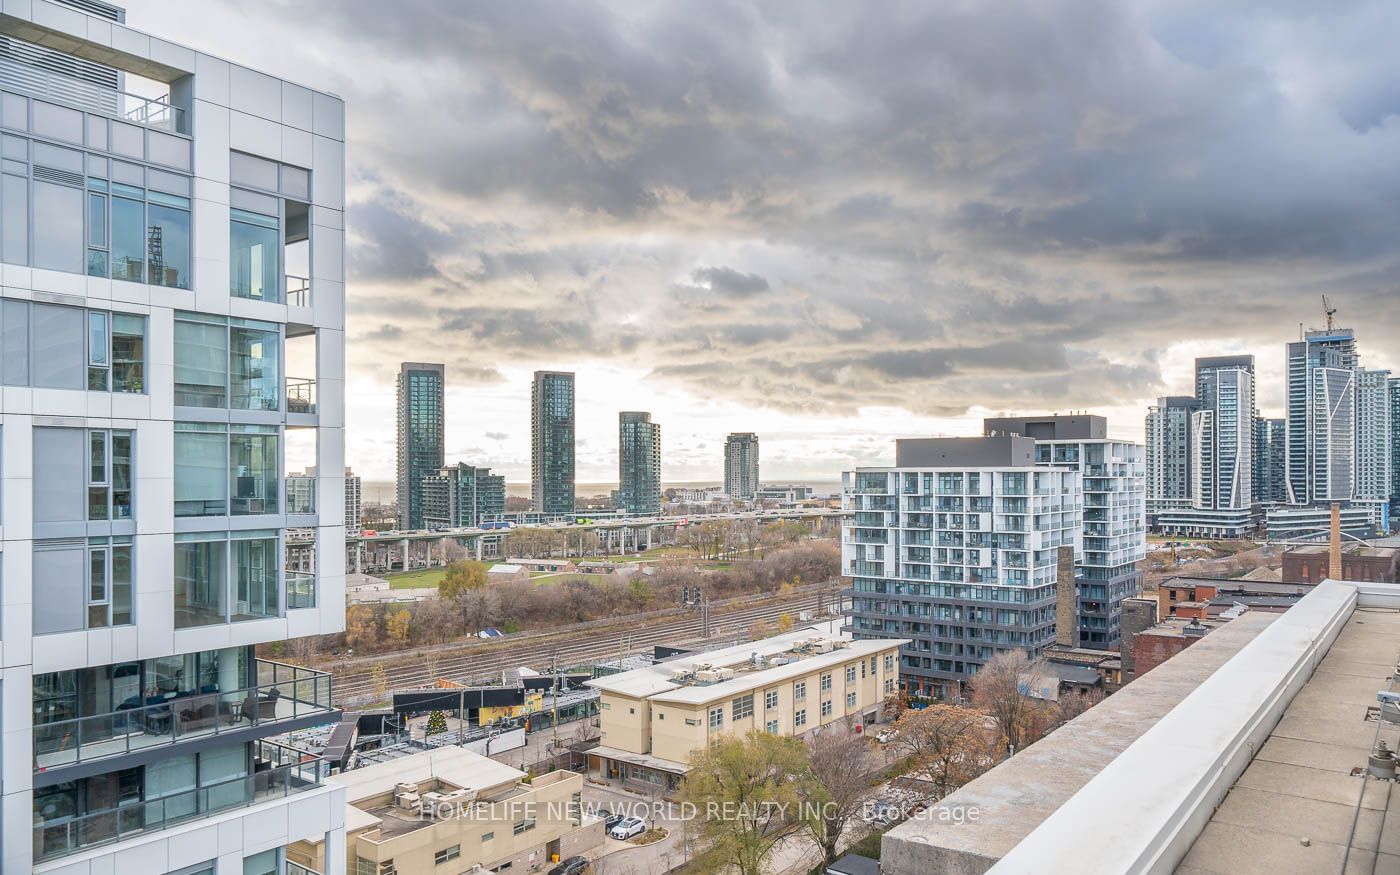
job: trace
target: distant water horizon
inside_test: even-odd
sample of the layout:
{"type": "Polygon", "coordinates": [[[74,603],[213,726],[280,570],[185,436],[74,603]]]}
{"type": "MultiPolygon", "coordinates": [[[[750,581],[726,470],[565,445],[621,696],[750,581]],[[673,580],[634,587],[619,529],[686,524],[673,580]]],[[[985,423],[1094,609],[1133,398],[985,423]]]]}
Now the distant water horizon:
{"type": "MultiPolygon", "coordinates": [[[[396,485],[394,481],[364,480],[361,485],[361,498],[364,503],[392,504],[396,499],[396,485]]],[[[811,487],[816,495],[839,492],[840,480],[806,480],[799,478],[764,481],[766,485],[801,485],[811,487]]],[[[575,487],[576,494],[585,497],[608,494],[618,486],[616,481],[599,482],[576,482],[575,487]]],[[[664,482],[663,488],[698,489],[723,486],[722,482],[717,480],[664,482]]],[[[507,481],[507,495],[511,497],[530,497],[530,481],[511,482],[507,481]]]]}

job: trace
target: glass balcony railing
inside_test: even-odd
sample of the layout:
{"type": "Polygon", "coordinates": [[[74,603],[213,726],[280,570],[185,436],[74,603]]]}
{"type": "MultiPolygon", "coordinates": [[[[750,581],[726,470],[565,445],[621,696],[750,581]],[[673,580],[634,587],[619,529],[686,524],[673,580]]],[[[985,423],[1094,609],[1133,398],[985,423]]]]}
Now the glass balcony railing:
{"type": "Polygon", "coordinates": [[[56,859],[94,846],[112,843],[208,817],[219,813],[301,793],[321,785],[322,761],[320,757],[287,746],[259,740],[254,745],[254,774],[217,782],[188,791],[75,816],[34,823],[34,862],[56,859]]]}
{"type": "Polygon", "coordinates": [[[306,476],[288,476],[284,478],[285,500],[285,506],[287,514],[316,514],[316,481],[314,477],[306,476]]]}
{"type": "Polygon", "coordinates": [[[316,380],[312,378],[302,378],[286,377],[286,388],[287,412],[291,413],[310,414],[316,414],[316,380]]]}
{"type": "Polygon", "coordinates": [[[288,306],[301,307],[311,307],[311,278],[287,274],[285,278],[286,286],[286,298],[288,306]]]}
{"type": "Polygon", "coordinates": [[[330,674],[295,665],[257,659],[258,684],[231,690],[219,690],[216,685],[141,704],[125,705],[112,712],[40,724],[33,728],[35,770],[47,770],[254,727],[279,723],[318,714],[333,715],[330,674]]]}
{"type": "Polygon", "coordinates": [[[315,608],[316,604],[316,576],[313,572],[285,571],[287,609],[315,608]]]}

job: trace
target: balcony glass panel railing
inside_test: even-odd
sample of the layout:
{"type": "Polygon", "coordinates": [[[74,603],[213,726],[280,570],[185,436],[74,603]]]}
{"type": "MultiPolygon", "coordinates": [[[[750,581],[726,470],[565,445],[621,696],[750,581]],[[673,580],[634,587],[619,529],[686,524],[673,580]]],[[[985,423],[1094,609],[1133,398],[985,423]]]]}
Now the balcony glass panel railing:
{"type": "Polygon", "coordinates": [[[94,846],[123,841],[140,834],[154,832],[228,811],[307,791],[321,785],[322,758],[305,752],[272,742],[256,741],[254,747],[254,772],[250,775],[237,777],[179,793],[76,816],[34,823],[34,862],[56,859],[94,846]]]}
{"type": "MultiPolygon", "coordinates": [[[[168,94],[153,98],[102,86],[31,65],[11,57],[0,57],[0,87],[147,127],[188,135],[189,130],[184,109],[170,104],[168,94]]],[[[27,44],[11,39],[9,49],[10,56],[24,52],[27,44]]]]}
{"type": "Polygon", "coordinates": [[[316,398],[316,380],[312,378],[299,378],[288,376],[286,380],[287,413],[312,414],[317,413],[316,398]]]}
{"type": "Polygon", "coordinates": [[[285,571],[287,609],[315,608],[316,604],[316,576],[313,572],[285,571]]]}
{"type": "Polygon", "coordinates": [[[256,663],[258,684],[225,691],[215,685],[138,706],[123,707],[111,712],[36,725],[33,730],[36,769],[47,770],[252,727],[279,723],[313,715],[333,713],[330,674],[299,666],[258,659],[256,663]]]}

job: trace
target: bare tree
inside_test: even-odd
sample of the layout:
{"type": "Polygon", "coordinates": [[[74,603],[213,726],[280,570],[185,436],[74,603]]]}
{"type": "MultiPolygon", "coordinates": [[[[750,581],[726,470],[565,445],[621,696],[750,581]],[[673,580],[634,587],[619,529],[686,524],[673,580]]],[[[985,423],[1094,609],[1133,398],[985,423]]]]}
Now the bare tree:
{"type": "Polygon", "coordinates": [[[1042,704],[1025,693],[1026,686],[1034,678],[1045,673],[1045,664],[1043,660],[1030,661],[1021,651],[1008,651],[996,655],[979,669],[971,681],[973,706],[989,714],[1012,754],[1038,738],[1045,724],[1046,710],[1042,704]]]}
{"type": "Polygon", "coordinates": [[[984,711],[950,704],[934,704],[922,709],[906,710],[893,725],[896,733],[890,747],[910,760],[910,771],[920,773],[934,788],[939,798],[989,768],[998,737],[991,717],[984,711]]]}
{"type": "Polygon", "coordinates": [[[859,810],[869,789],[870,747],[865,738],[850,731],[849,727],[834,725],[820,731],[811,737],[808,744],[808,762],[814,786],[804,813],[803,825],[822,853],[822,863],[831,863],[836,859],[842,834],[859,810]]]}

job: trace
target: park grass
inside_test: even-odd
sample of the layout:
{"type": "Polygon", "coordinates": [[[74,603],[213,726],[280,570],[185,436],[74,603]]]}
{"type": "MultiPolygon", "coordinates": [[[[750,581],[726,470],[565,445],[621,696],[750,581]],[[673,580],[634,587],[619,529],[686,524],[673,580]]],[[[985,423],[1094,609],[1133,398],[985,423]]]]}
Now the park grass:
{"type": "Polygon", "coordinates": [[[386,576],[391,589],[436,588],[441,581],[446,575],[446,568],[433,568],[397,573],[386,576]]]}

